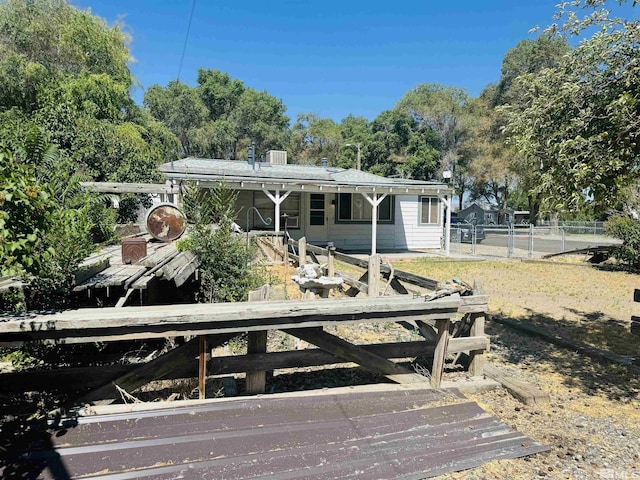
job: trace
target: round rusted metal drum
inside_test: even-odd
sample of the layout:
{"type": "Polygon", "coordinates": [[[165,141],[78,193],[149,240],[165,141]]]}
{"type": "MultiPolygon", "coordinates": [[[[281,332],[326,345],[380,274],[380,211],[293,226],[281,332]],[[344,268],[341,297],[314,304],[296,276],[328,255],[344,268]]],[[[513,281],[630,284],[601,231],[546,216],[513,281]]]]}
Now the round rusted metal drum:
{"type": "Polygon", "coordinates": [[[181,211],[174,205],[170,203],[163,203],[154,206],[148,211],[146,219],[146,227],[149,234],[156,239],[163,242],[170,242],[179,238],[184,232],[186,228],[186,219],[181,211]]]}

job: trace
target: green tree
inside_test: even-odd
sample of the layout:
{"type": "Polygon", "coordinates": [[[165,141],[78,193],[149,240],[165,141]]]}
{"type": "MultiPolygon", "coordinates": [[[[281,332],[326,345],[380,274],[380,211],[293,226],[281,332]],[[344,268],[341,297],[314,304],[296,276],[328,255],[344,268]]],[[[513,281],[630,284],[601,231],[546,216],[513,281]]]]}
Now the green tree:
{"type": "Polygon", "coordinates": [[[565,23],[551,29],[581,35],[587,27],[597,27],[597,31],[565,56],[561,64],[554,68],[546,68],[535,74],[522,74],[515,82],[522,96],[522,107],[504,106],[503,111],[508,121],[507,130],[512,144],[520,152],[529,171],[536,172],[537,182],[532,192],[540,197],[547,209],[554,211],[577,211],[589,209],[600,215],[619,204],[629,185],[637,183],[640,148],[640,74],[640,27],[637,19],[629,20],[612,16],[604,7],[606,1],[570,1],[560,4],[558,18],[565,18],[565,23]]]}

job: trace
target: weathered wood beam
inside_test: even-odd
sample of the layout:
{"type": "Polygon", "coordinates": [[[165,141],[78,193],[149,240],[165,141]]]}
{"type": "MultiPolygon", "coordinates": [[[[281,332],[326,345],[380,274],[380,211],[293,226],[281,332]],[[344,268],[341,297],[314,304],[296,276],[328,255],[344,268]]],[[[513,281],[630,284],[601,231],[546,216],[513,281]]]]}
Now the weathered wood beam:
{"type": "MultiPolygon", "coordinates": [[[[171,375],[175,376],[184,371],[191,371],[195,367],[200,349],[201,338],[194,338],[186,343],[137,368],[98,388],[82,396],[74,402],[76,405],[88,403],[107,404],[111,403],[117,399],[118,395],[114,385],[116,385],[130,393],[141,386],[153,380],[161,379],[171,375]]],[[[233,338],[237,334],[221,334],[209,337],[209,347],[214,348],[233,338]]]]}
{"type": "MultiPolygon", "coordinates": [[[[318,366],[339,363],[345,363],[345,359],[325,350],[318,348],[309,348],[311,349],[256,354],[224,356],[212,358],[210,365],[210,374],[227,374],[253,371],[257,368],[269,370],[303,367],[318,366]]],[[[435,345],[421,340],[419,341],[359,345],[359,347],[383,358],[391,359],[423,357],[428,358],[432,356],[435,349],[435,345]]],[[[448,354],[475,348],[487,347],[489,341],[485,338],[450,339],[448,354]]]]}
{"type": "Polygon", "coordinates": [[[353,297],[359,293],[368,294],[368,285],[369,284],[365,283],[368,277],[368,273],[366,273],[357,280],[347,274],[343,272],[336,272],[338,276],[342,278],[345,284],[349,285],[351,287],[346,292],[347,296],[353,297]]]}
{"type": "Polygon", "coordinates": [[[80,184],[84,189],[95,192],[104,193],[112,193],[116,194],[127,193],[169,194],[178,194],[180,191],[178,185],[166,184],[125,183],[107,182],[81,182],[80,184]]]}
{"type": "Polygon", "coordinates": [[[433,358],[431,377],[431,385],[435,388],[440,388],[444,370],[445,358],[447,353],[449,338],[449,328],[450,322],[449,318],[444,320],[436,320],[436,326],[437,332],[436,345],[433,358]]]}
{"type": "Polygon", "coordinates": [[[310,329],[304,328],[302,329],[289,329],[284,331],[287,333],[317,346],[347,361],[357,363],[365,369],[381,374],[398,383],[419,383],[426,382],[427,378],[410,371],[388,360],[373,353],[328,333],[319,328],[310,329]]]}
{"type": "Polygon", "coordinates": [[[526,405],[534,405],[544,403],[549,403],[550,399],[550,395],[531,384],[520,379],[506,371],[498,368],[490,364],[484,365],[484,374],[488,377],[498,382],[514,396],[526,405]]]}
{"type": "Polygon", "coordinates": [[[237,332],[276,329],[312,327],[334,324],[412,320],[428,320],[449,319],[456,315],[460,302],[458,294],[428,302],[421,298],[412,298],[396,296],[373,298],[350,298],[328,299],[322,302],[286,301],[260,302],[251,305],[243,302],[210,304],[155,305],[154,306],[72,310],[49,314],[35,315],[31,313],[23,315],[0,317],[0,341],[11,341],[15,339],[54,339],[111,336],[121,340],[128,339],[237,332]]]}

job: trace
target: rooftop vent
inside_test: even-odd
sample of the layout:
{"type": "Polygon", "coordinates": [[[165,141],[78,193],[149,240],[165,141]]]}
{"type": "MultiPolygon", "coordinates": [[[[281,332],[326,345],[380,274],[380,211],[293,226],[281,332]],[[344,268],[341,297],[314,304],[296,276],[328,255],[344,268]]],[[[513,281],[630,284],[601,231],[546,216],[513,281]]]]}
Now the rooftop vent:
{"type": "Polygon", "coordinates": [[[267,163],[274,165],[287,165],[287,152],[278,150],[268,150],[266,153],[266,159],[267,163]]]}

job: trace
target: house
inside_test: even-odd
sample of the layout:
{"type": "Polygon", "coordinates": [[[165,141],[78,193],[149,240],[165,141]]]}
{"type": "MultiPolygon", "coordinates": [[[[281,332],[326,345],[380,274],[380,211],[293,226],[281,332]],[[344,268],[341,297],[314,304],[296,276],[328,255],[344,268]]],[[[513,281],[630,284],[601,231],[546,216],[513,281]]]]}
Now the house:
{"type": "MultiPolygon", "coordinates": [[[[342,250],[376,250],[441,249],[443,237],[443,226],[452,191],[446,184],[383,177],[357,170],[320,166],[286,164],[286,152],[267,152],[267,161],[250,163],[245,161],[187,158],[163,164],[159,168],[173,185],[192,180],[205,189],[222,180],[230,189],[238,191],[237,206],[240,212],[236,221],[244,230],[256,229],[281,231],[285,228],[295,240],[305,235],[308,242],[318,244],[332,243],[342,250]],[[280,220],[268,223],[267,218],[280,220]]],[[[449,249],[446,235],[445,250],[449,249]]]]}
{"type": "Polygon", "coordinates": [[[467,221],[474,224],[483,225],[487,223],[485,219],[485,210],[480,206],[476,203],[472,203],[472,204],[461,210],[456,214],[457,218],[467,221]]]}
{"type": "Polygon", "coordinates": [[[512,207],[507,207],[503,213],[498,207],[490,206],[485,209],[480,206],[476,203],[473,203],[457,213],[457,217],[477,225],[494,225],[499,224],[508,225],[516,222],[521,219],[524,214],[528,215],[528,212],[515,211],[512,207]],[[520,218],[516,217],[516,213],[521,214],[520,218]],[[501,216],[503,217],[501,222],[499,221],[501,216]]]}

